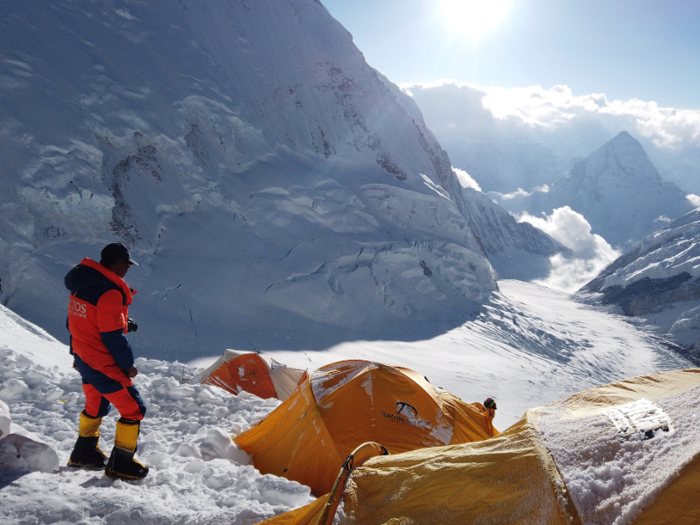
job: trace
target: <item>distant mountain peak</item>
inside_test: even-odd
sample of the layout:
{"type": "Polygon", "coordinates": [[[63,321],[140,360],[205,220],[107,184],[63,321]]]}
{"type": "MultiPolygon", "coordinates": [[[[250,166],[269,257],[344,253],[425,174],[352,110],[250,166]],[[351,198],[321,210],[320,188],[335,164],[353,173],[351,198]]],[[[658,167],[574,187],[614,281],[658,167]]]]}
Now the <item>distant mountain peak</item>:
{"type": "Polygon", "coordinates": [[[627,150],[648,159],[645,149],[639,141],[626,131],[622,131],[602,146],[599,150],[606,148],[608,146],[618,151],[619,152],[621,147],[623,150],[627,150]]]}
{"type": "Polygon", "coordinates": [[[658,172],[649,159],[641,143],[626,131],[622,131],[588,157],[575,165],[571,173],[578,177],[587,177],[594,176],[598,178],[635,178],[648,179],[658,183],[662,182],[658,172]]]}
{"type": "Polygon", "coordinates": [[[636,141],[634,142],[638,142],[628,132],[623,130],[610,141],[608,142],[612,142],[618,140],[630,139],[636,141]]]}
{"type": "Polygon", "coordinates": [[[552,210],[566,206],[584,216],[591,226],[593,232],[601,236],[615,247],[627,246],[658,229],[661,218],[676,219],[692,209],[692,205],[681,190],[672,183],[663,182],[640,142],[627,132],[623,131],[607,142],[586,158],[576,163],[567,176],[553,183],[548,193],[536,192],[529,204],[529,213],[538,214],[543,211],[549,214],[552,210]]]}

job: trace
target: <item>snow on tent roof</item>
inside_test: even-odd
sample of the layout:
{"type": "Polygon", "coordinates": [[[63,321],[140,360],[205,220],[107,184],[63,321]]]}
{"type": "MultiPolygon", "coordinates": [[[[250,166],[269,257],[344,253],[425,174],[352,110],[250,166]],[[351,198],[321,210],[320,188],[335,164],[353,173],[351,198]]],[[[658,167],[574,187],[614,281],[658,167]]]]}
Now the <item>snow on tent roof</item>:
{"type": "Polygon", "coordinates": [[[191,382],[217,386],[235,395],[242,391],[246,391],[263,399],[276,398],[283,401],[289,397],[296,388],[306,372],[302,370],[289,367],[271,358],[252,352],[239,351],[227,349],[218,360],[191,380],[191,382]]]}
{"type": "Polygon", "coordinates": [[[353,471],[338,495],[328,494],[310,505],[263,522],[267,525],[398,523],[442,524],[447,523],[519,523],[636,525],[700,523],[700,506],[696,504],[700,485],[700,368],[637,377],[585,391],[544,407],[528,410],[521,420],[500,435],[483,442],[418,450],[392,456],[374,457],[353,471]],[[618,408],[622,414],[653,415],[669,424],[651,430],[651,438],[641,427],[637,440],[625,434],[609,415],[611,408],[618,408]],[[336,510],[327,502],[341,501],[336,510]]]}
{"type": "Polygon", "coordinates": [[[369,441],[379,442],[394,454],[419,448],[484,440],[497,433],[484,409],[479,405],[471,405],[441,389],[434,387],[424,378],[412,370],[366,361],[357,360],[334,363],[317,369],[306,378],[294,394],[256,426],[234,439],[240,448],[253,455],[253,464],[263,474],[270,473],[311,486],[312,493],[319,496],[329,491],[345,458],[358,446],[369,441]]]}

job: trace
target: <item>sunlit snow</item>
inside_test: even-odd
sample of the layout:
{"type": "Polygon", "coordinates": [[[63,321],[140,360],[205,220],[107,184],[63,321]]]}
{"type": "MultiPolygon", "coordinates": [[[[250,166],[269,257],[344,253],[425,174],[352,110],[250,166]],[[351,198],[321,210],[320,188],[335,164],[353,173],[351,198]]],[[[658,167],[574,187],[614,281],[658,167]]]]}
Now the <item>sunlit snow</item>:
{"type": "MultiPolygon", "coordinates": [[[[249,458],[228,439],[248,428],[278,405],[277,400],[261,400],[245,392],[236,396],[216,387],[187,384],[200,368],[176,362],[137,359],[140,374],[134,379],[149,409],[142,425],[138,454],[153,470],[143,482],[114,481],[92,471],[77,470],[65,466],[77,434],[78,415],[84,406],[79,375],[71,368],[67,347],[0,306],[0,399],[8,405],[12,431],[44,446],[34,465],[9,460],[10,444],[0,445],[0,517],[6,522],[31,519],[33,523],[198,523],[251,524],[312,501],[308,487],[269,475],[263,476],[249,464],[249,458]],[[42,472],[44,465],[58,466],[42,472]]],[[[496,398],[499,408],[494,424],[501,430],[518,420],[527,408],[546,404],[580,390],[629,376],[685,367],[689,364],[660,347],[657,342],[619,318],[572,301],[565,295],[539,286],[513,281],[500,281],[501,292],[476,319],[431,340],[413,342],[349,342],[324,351],[304,352],[268,352],[269,356],[289,365],[311,369],[343,359],[366,359],[412,368],[467,402],[482,401],[487,397],[496,398]]],[[[102,425],[101,446],[109,451],[112,445],[116,414],[106,417],[102,425]]],[[[574,487],[584,473],[569,475],[574,487]]]]}

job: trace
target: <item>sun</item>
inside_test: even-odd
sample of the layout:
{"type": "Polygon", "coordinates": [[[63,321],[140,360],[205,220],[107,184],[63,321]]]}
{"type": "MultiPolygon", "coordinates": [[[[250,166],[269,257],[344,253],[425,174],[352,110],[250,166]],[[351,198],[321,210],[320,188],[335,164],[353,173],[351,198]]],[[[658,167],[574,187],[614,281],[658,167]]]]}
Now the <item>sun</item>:
{"type": "Polygon", "coordinates": [[[442,0],[440,10],[448,25],[456,32],[473,38],[477,38],[498,24],[505,16],[509,7],[510,0],[442,0]]]}

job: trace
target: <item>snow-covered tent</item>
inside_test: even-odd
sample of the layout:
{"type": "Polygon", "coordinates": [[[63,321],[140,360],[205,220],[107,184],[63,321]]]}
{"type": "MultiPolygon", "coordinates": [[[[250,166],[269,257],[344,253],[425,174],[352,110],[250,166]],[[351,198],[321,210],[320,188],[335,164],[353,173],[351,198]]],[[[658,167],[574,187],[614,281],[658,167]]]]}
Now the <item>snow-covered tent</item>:
{"type": "Polygon", "coordinates": [[[227,349],[221,357],[209,367],[193,378],[191,382],[218,386],[235,395],[242,391],[246,391],[264,399],[273,398],[284,400],[288,398],[297,387],[306,371],[289,367],[270,358],[253,352],[246,352],[227,349]]]}
{"type": "Polygon", "coordinates": [[[412,370],[366,361],[357,360],[334,363],[315,370],[305,379],[293,395],[257,425],[234,439],[240,448],[253,455],[253,463],[260,472],[274,474],[308,485],[314,495],[321,496],[332,488],[340,465],[357,446],[369,441],[380,442],[392,454],[427,447],[484,440],[497,433],[485,412],[432,385],[423,377],[412,370]]]}
{"type": "MultiPolygon", "coordinates": [[[[415,450],[398,455],[371,457],[362,465],[343,469],[333,492],[307,506],[263,522],[267,525],[338,524],[546,523],[553,525],[596,523],[644,525],[700,523],[700,416],[700,368],[638,377],[585,391],[544,407],[529,410],[520,421],[497,437],[478,443],[415,450]]],[[[364,456],[377,455],[377,446],[365,447],[364,456]]]]}

